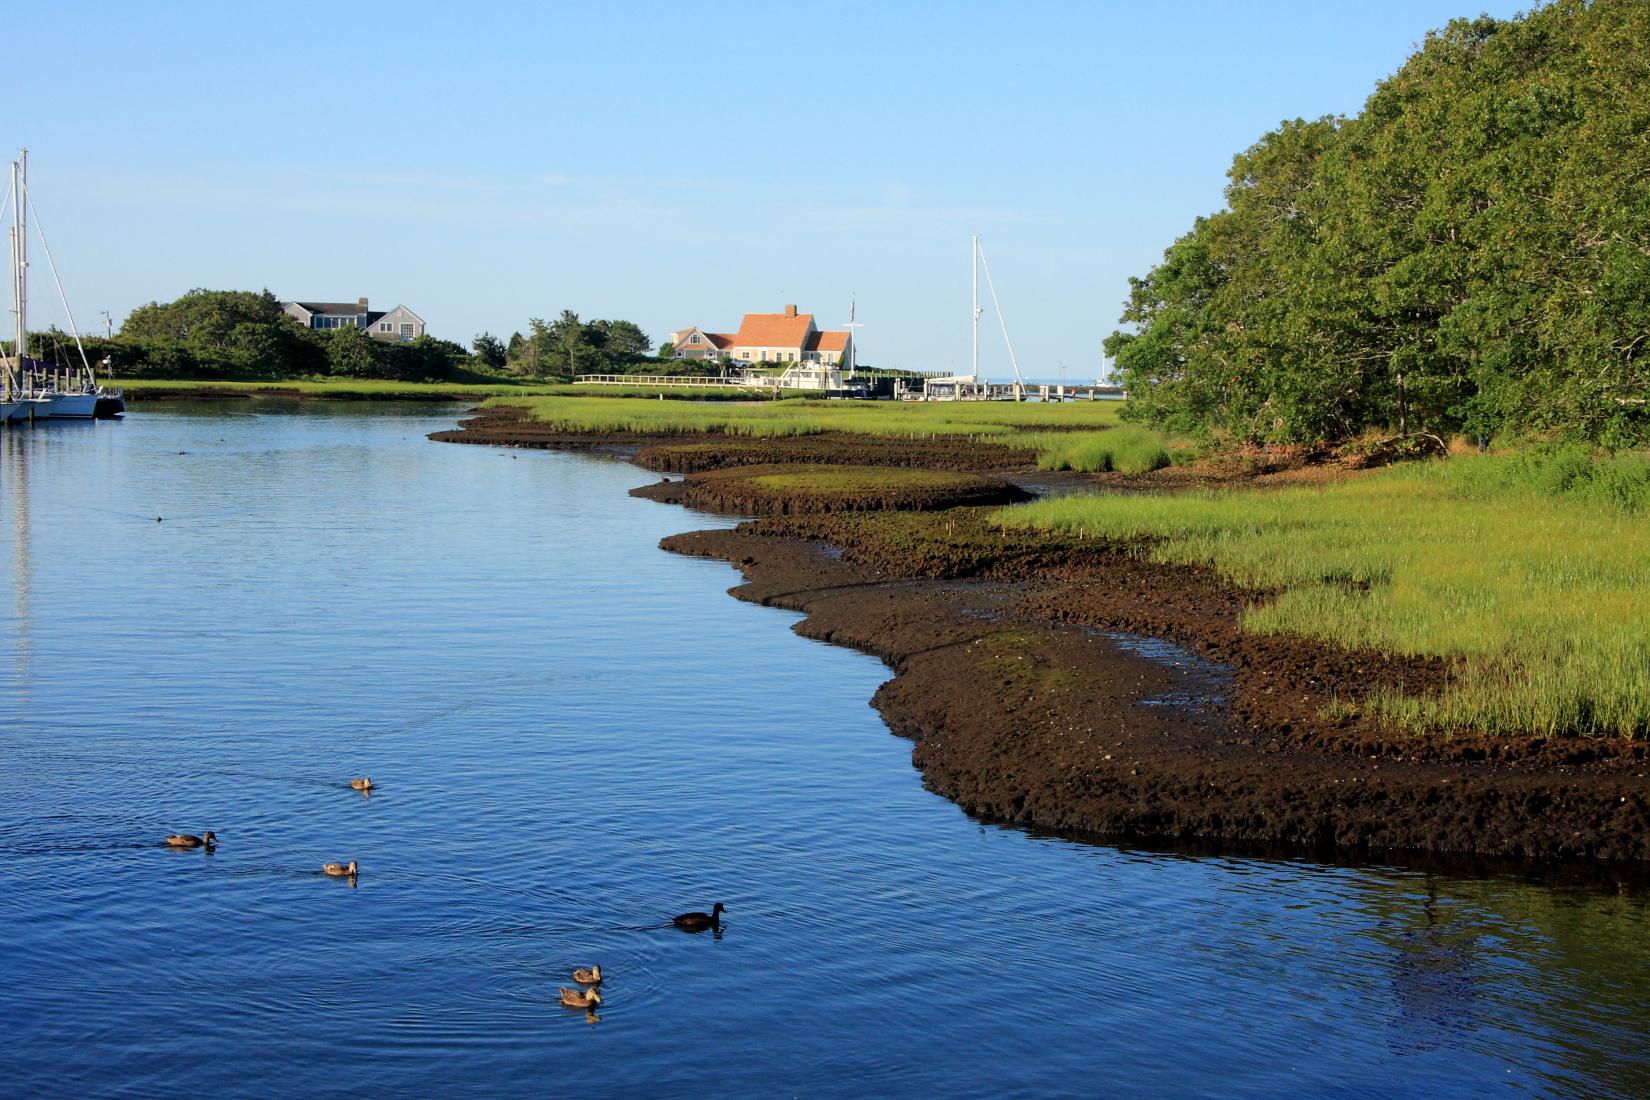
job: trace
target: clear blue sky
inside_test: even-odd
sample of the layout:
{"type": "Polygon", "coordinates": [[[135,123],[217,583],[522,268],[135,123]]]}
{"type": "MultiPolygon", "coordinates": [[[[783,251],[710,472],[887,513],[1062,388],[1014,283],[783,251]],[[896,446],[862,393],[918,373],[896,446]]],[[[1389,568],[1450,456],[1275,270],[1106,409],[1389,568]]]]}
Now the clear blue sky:
{"type": "MultiPolygon", "coordinates": [[[[1214,2],[1175,3],[559,4],[12,4],[7,17],[5,146],[31,148],[31,187],[81,327],[196,287],[270,289],[280,296],[408,304],[436,334],[466,342],[481,329],[504,335],[562,311],[635,320],[655,339],[685,324],[731,331],[742,313],[794,302],[836,328],[857,294],[863,359],[920,370],[967,365],[969,234],[983,235],[1021,365],[1033,376],[1092,374],[1128,286],[1197,215],[1218,208],[1229,158],[1283,119],[1353,111],[1431,29],[1464,14],[1511,15],[1525,4],[1469,0],[1214,2]]],[[[42,258],[36,255],[32,321],[62,321],[42,258]]],[[[994,331],[981,366],[1001,378],[1007,363],[994,331]]]]}

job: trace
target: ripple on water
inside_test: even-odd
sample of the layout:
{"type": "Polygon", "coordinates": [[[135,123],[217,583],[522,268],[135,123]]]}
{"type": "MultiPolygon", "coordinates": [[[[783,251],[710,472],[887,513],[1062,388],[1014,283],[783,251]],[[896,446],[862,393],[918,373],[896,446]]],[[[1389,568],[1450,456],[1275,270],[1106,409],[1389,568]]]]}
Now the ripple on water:
{"type": "MultiPolygon", "coordinates": [[[[601,1090],[623,1094],[1186,1095],[1547,1093],[1650,1096],[1645,902],[1501,879],[1117,849],[977,824],[929,793],[866,702],[887,673],[876,660],[793,636],[794,616],[726,599],[730,568],[659,553],[658,538],[690,525],[679,510],[628,497],[633,467],[533,451],[501,464],[487,448],[424,444],[443,413],[260,405],[229,416],[143,407],[124,423],[71,433],[0,433],[0,512],[8,573],[0,589],[0,969],[10,1042],[0,1049],[0,1092],[21,1095],[491,1095],[544,1092],[599,1064],[601,1090]],[[608,976],[598,1024],[556,1002],[573,966],[597,962],[608,976]],[[724,901],[730,910],[721,937],[668,928],[670,915],[724,901]],[[165,850],[165,833],[211,829],[223,839],[216,854],[165,850]],[[320,874],[322,862],[358,859],[355,885],[320,874]],[[346,787],[363,772],[381,785],[369,799],[346,787]]],[[[1151,640],[1115,634],[1109,640],[1186,673],[1167,706],[1223,698],[1230,672],[1151,640]]]]}

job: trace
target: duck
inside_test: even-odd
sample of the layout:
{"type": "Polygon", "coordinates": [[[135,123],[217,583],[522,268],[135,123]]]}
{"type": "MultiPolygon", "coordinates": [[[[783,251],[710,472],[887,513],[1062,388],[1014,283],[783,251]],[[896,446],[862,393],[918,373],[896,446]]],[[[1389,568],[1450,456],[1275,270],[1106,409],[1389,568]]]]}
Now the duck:
{"type": "Polygon", "coordinates": [[[581,967],[573,970],[572,977],[575,982],[587,985],[599,985],[603,979],[599,964],[587,968],[581,967]]]}
{"type": "Polygon", "coordinates": [[[210,849],[216,846],[217,840],[214,832],[206,831],[203,835],[181,834],[168,835],[165,839],[165,844],[170,847],[177,848],[195,848],[204,847],[210,849]]]}
{"type": "Polygon", "coordinates": [[[358,791],[369,791],[373,789],[374,785],[370,777],[363,777],[361,778],[352,778],[350,781],[351,788],[358,791]]]}
{"type": "Polygon", "coordinates": [[[582,991],[560,986],[560,1001],[564,1006],[589,1010],[593,1007],[601,1004],[601,999],[597,990],[591,989],[582,991]]]}
{"type": "Polygon", "coordinates": [[[329,876],[340,877],[347,876],[353,878],[358,874],[356,861],[352,860],[347,864],[332,862],[326,863],[323,867],[324,873],[329,876]]]}
{"type": "Polygon", "coordinates": [[[673,925],[684,930],[695,931],[702,931],[706,929],[720,929],[720,915],[726,911],[722,902],[716,902],[710,914],[698,911],[681,914],[672,919],[673,925]]]}

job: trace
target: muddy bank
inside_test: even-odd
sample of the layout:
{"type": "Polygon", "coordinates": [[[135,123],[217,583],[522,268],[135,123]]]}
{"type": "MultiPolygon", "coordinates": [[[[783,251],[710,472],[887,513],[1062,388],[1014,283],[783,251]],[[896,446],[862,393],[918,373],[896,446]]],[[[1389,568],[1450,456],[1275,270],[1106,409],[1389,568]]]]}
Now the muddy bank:
{"type": "MultiPolygon", "coordinates": [[[[728,560],[744,573],[738,597],[807,613],[798,632],[875,654],[896,673],[872,700],[892,730],[913,740],[913,760],[928,786],[982,819],[1119,840],[1278,847],[1321,854],[1440,853],[1471,857],[1650,864],[1650,761],[1642,744],[1591,739],[1412,736],[1360,715],[1360,703],[1379,688],[1442,691],[1452,674],[1450,661],[1341,650],[1309,640],[1244,634],[1237,625],[1244,608],[1272,593],[1237,589],[1207,571],[1150,563],[1130,547],[1041,532],[997,530],[985,521],[989,509],[960,507],[936,512],[838,512],[770,515],[730,531],[697,532],[664,539],[666,550],[728,560]]],[[[745,441],[563,436],[492,416],[433,437],[524,446],[658,448],[681,466],[740,448],[745,441]]],[[[689,479],[644,489],[656,499],[738,512],[710,496],[693,497],[689,479]]],[[[1023,468],[1004,479],[1038,476],[1023,468]]]]}
{"type": "MultiPolygon", "coordinates": [[[[1377,657],[1352,655],[1297,667],[1277,652],[1249,651],[1237,641],[1207,645],[1188,627],[1186,646],[1169,646],[1099,614],[1106,627],[1079,625],[1082,609],[1052,621],[1046,613],[1055,591],[1030,580],[913,578],[876,570],[818,542],[787,537],[763,521],[734,531],[698,532],[665,539],[667,550],[729,560],[746,576],[734,596],[807,613],[798,633],[875,654],[896,672],[872,700],[891,730],[914,741],[913,758],[927,786],[982,819],[1122,840],[1233,841],[1322,854],[1432,852],[1492,857],[1640,862],[1650,860],[1650,791],[1639,752],[1583,752],[1575,763],[1559,763],[1539,752],[1512,760],[1471,758],[1440,744],[1395,743],[1315,718],[1314,690],[1296,677],[1318,675],[1319,689],[1410,674],[1377,657]]],[[[1090,592],[1124,594],[1139,576],[1112,583],[1096,575],[1090,592]]],[[[1153,615],[1121,609],[1138,629],[1160,625],[1153,615]]]]}

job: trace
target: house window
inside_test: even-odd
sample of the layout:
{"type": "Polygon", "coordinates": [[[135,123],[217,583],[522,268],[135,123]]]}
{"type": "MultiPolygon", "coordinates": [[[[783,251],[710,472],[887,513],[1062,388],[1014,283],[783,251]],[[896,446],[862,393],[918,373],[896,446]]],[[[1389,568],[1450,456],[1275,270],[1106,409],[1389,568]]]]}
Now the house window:
{"type": "Polygon", "coordinates": [[[688,343],[693,344],[697,344],[701,342],[700,336],[696,335],[691,335],[688,340],[688,343]]]}
{"type": "Polygon", "coordinates": [[[409,323],[403,323],[400,327],[400,335],[404,338],[412,338],[414,326],[409,323]]]}
{"type": "Polygon", "coordinates": [[[384,322],[379,324],[379,331],[381,332],[388,333],[393,331],[392,323],[384,322]]]}

